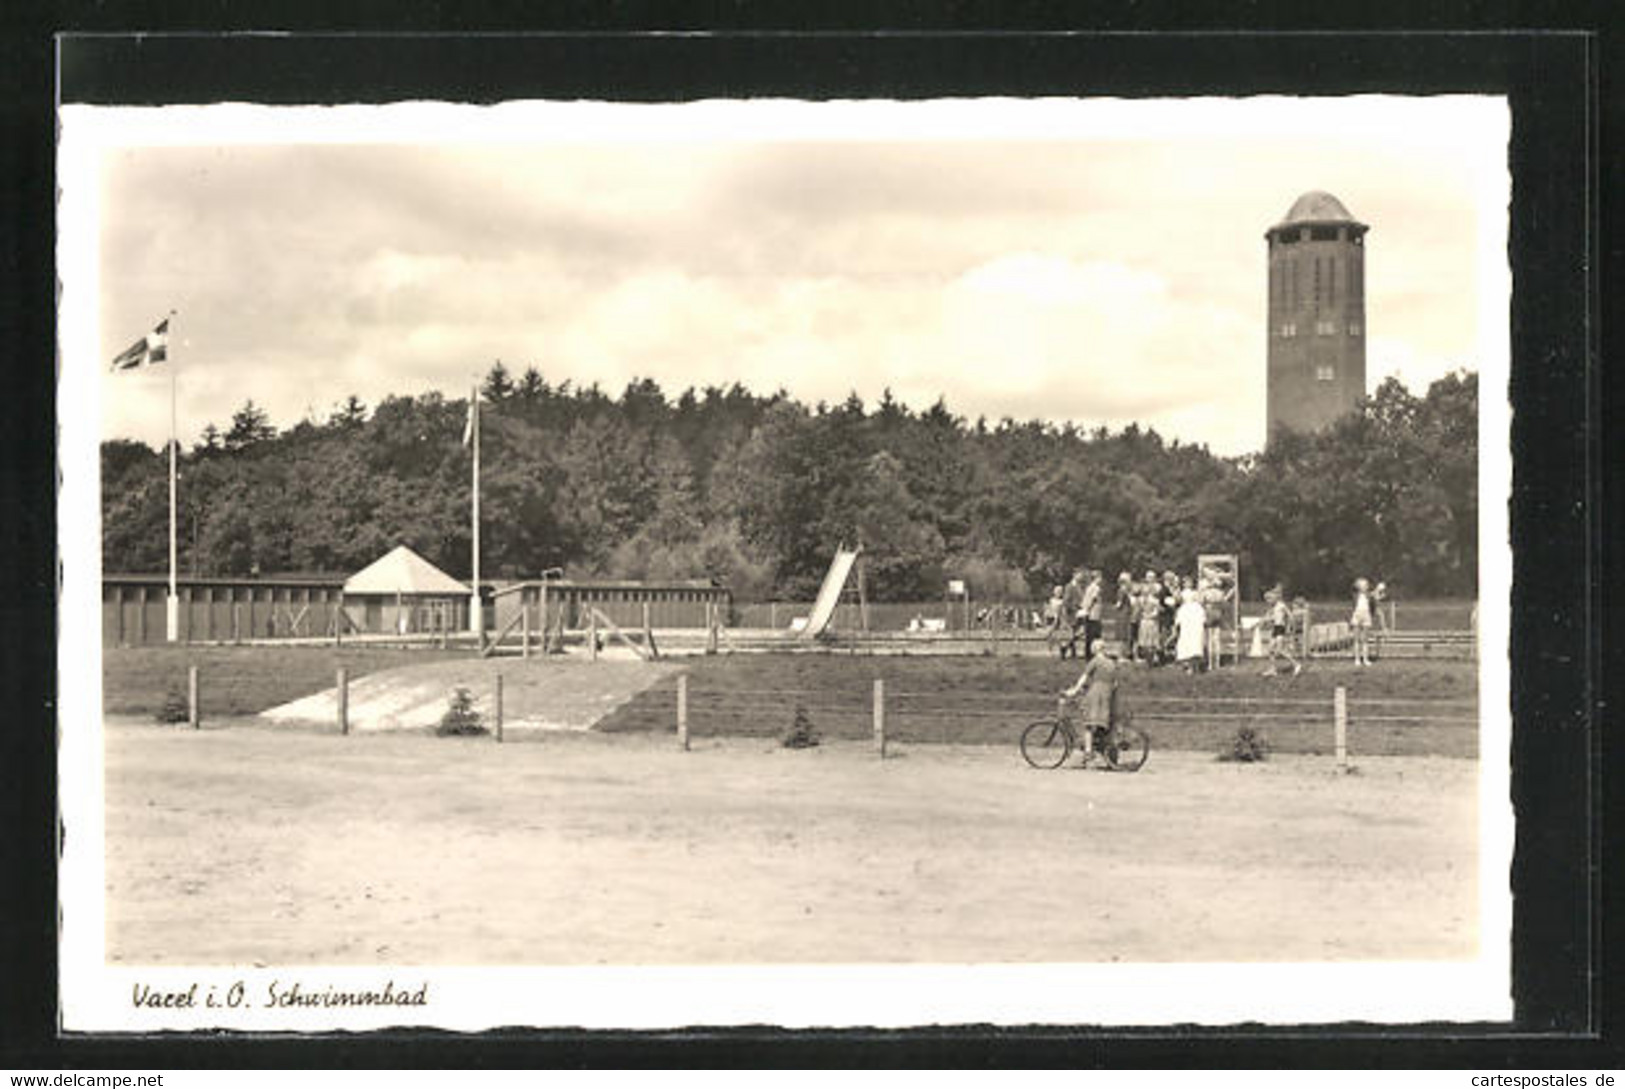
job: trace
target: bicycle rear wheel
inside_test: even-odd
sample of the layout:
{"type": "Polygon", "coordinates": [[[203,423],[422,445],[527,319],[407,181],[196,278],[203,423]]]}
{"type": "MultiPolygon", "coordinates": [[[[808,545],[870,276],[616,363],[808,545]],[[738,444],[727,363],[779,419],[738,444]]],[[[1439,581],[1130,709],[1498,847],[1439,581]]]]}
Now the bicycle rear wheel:
{"type": "Polygon", "coordinates": [[[1021,736],[1020,747],[1023,757],[1031,767],[1048,770],[1060,767],[1071,753],[1073,745],[1072,734],[1060,720],[1052,718],[1037,721],[1026,727],[1021,736]]]}
{"type": "Polygon", "coordinates": [[[1118,726],[1108,735],[1105,746],[1106,763],[1113,769],[1128,772],[1135,772],[1143,766],[1149,756],[1150,740],[1146,733],[1133,725],[1125,723],[1118,726]]]}

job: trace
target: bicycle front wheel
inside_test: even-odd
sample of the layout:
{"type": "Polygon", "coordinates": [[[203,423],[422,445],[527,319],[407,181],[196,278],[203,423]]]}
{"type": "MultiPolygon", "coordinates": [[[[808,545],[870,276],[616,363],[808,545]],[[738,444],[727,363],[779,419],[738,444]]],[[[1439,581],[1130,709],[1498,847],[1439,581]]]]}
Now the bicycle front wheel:
{"type": "Polygon", "coordinates": [[[1150,740],[1146,733],[1133,725],[1122,724],[1112,731],[1106,740],[1105,753],[1107,764],[1116,771],[1135,772],[1143,766],[1149,756],[1150,740]]]}
{"type": "Polygon", "coordinates": [[[1073,739],[1070,731],[1061,720],[1052,718],[1034,722],[1023,731],[1020,741],[1020,747],[1023,757],[1030,766],[1044,770],[1058,768],[1066,761],[1073,748],[1073,739]]]}

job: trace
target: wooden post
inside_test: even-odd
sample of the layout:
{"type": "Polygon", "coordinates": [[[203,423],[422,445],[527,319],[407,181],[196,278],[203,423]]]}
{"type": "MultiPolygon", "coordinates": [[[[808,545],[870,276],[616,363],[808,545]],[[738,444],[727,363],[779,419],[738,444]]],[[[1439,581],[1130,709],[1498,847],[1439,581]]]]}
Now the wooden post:
{"type": "Polygon", "coordinates": [[[530,615],[530,604],[525,589],[518,590],[520,607],[522,612],[522,658],[528,660],[530,656],[530,634],[531,630],[530,615]]]}
{"type": "Polygon", "coordinates": [[[869,619],[865,580],[865,563],[860,559],[857,563],[857,585],[859,620],[859,625],[864,634],[869,632],[869,619]]]}
{"type": "Polygon", "coordinates": [[[147,609],[148,593],[146,587],[142,586],[138,591],[138,635],[139,643],[143,645],[147,642],[147,609]]]}
{"type": "Polygon", "coordinates": [[[1346,732],[1347,728],[1347,709],[1346,688],[1338,685],[1334,690],[1334,744],[1337,763],[1340,768],[1347,768],[1346,732]]]}
{"type": "Polygon", "coordinates": [[[499,672],[495,678],[495,738],[498,743],[503,742],[503,677],[499,672]]]}
{"type": "Polygon", "coordinates": [[[650,601],[644,600],[641,606],[643,634],[645,645],[652,657],[657,656],[652,629],[650,601]]]}
{"type": "Polygon", "coordinates": [[[242,616],[241,603],[235,600],[235,593],[233,593],[232,608],[232,619],[233,643],[240,643],[242,638],[241,633],[241,624],[242,616]]]}
{"type": "Polygon", "coordinates": [[[770,612],[770,622],[769,627],[772,629],[777,629],[776,608],[776,602],[769,602],[770,612]]]}
{"type": "Polygon", "coordinates": [[[188,671],[188,724],[193,729],[200,729],[199,688],[199,674],[197,665],[190,665],[188,671]]]}
{"type": "Polygon", "coordinates": [[[715,602],[708,602],[707,607],[707,632],[706,654],[713,655],[718,654],[719,644],[719,611],[715,602]]]}
{"type": "Polygon", "coordinates": [[[877,753],[883,760],[886,755],[886,745],[884,699],[884,678],[875,678],[873,684],[873,725],[874,739],[877,753]]]}
{"type": "Polygon", "coordinates": [[[588,646],[589,660],[595,662],[598,657],[598,637],[597,610],[589,604],[588,609],[588,646]]]}
{"type": "Polygon", "coordinates": [[[337,714],[338,725],[341,735],[347,735],[349,731],[347,687],[347,668],[340,666],[336,672],[337,714]]]}
{"type": "Polygon", "coordinates": [[[541,652],[543,660],[547,659],[549,653],[550,637],[548,606],[548,586],[545,571],[544,573],[540,593],[540,614],[541,652]]]}
{"type": "Polygon", "coordinates": [[[687,691],[686,674],[680,674],[677,679],[677,725],[679,745],[683,751],[689,751],[687,703],[687,691]]]}

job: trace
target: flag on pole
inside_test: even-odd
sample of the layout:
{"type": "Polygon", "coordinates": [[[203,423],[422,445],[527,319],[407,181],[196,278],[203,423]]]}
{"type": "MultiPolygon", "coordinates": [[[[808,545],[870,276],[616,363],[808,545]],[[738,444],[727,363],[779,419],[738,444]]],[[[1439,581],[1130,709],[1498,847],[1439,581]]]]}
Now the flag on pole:
{"type": "Polygon", "coordinates": [[[167,343],[169,320],[167,316],[148,334],[117,355],[112,361],[111,370],[116,372],[136,369],[167,361],[167,343]]]}
{"type": "Polygon", "coordinates": [[[466,447],[471,443],[476,425],[477,397],[471,396],[465,423],[465,428],[462,438],[462,444],[466,447]]]}

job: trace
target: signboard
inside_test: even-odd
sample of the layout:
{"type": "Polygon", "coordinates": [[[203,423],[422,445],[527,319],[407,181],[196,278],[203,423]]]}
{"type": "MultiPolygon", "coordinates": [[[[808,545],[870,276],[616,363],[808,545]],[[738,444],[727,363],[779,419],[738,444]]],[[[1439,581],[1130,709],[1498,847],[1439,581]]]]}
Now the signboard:
{"type": "Polygon", "coordinates": [[[948,594],[955,596],[964,596],[966,593],[965,581],[958,579],[954,579],[948,581],[948,594]]]}

